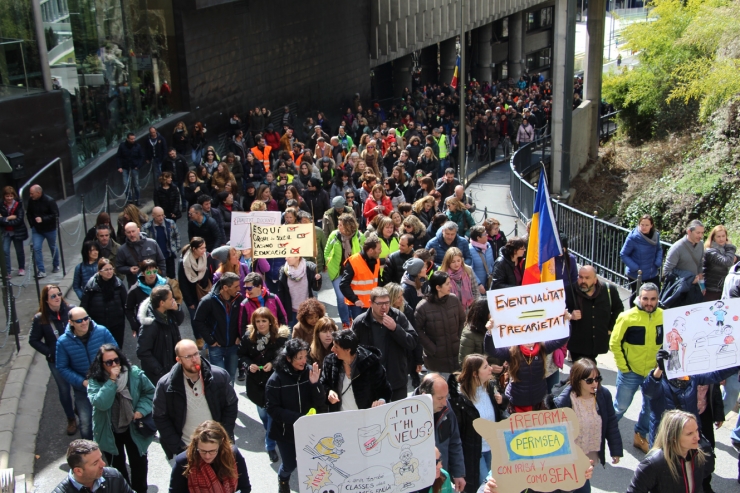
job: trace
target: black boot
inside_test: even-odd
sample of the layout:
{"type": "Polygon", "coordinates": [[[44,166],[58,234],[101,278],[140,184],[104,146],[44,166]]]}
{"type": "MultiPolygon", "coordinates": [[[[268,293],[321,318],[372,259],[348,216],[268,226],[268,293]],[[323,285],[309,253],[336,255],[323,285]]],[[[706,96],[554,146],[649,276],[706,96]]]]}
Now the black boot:
{"type": "Polygon", "coordinates": [[[290,491],[289,478],[285,479],[282,478],[278,476],[279,485],[279,489],[278,493],[291,493],[290,491]]]}

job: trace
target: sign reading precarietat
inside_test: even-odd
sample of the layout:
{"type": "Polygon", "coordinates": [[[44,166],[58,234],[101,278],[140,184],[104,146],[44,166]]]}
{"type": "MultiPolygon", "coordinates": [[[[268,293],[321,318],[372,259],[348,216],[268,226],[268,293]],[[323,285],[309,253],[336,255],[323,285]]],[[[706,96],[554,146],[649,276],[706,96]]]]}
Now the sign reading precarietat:
{"type": "Polygon", "coordinates": [[[289,256],[313,256],[315,225],[311,224],[299,224],[275,226],[265,226],[252,224],[252,249],[254,258],[281,258],[289,256]]]}

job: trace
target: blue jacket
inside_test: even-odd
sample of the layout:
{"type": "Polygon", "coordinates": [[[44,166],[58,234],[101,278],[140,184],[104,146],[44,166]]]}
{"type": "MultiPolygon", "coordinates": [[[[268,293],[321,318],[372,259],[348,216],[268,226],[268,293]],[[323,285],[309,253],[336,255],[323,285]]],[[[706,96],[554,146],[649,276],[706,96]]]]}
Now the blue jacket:
{"type": "Polygon", "coordinates": [[[57,340],[56,349],[56,366],[65,380],[78,390],[84,390],[83,382],[87,377],[88,370],[100,347],[107,343],[117,346],[116,341],[106,327],[96,324],[90,319],[89,326],[90,336],[86,345],[73,333],[69,323],[63,335],[57,340]]]}
{"type": "Polygon", "coordinates": [[[458,235],[452,245],[448,245],[444,240],[442,227],[436,233],[435,237],[428,241],[426,249],[435,248],[435,264],[441,265],[446,251],[451,247],[456,247],[462,251],[465,264],[473,267],[473,262],[469,247],[469,244],[466,238],[458,235]]]}
{"type": "Polygon", "coordinates": [[[577,284],[578,273],[577,260],[574,254],[568,252],[569,260],[569,271],[566,267],[564,260],[565,256],[555,256],[555,272],[557,280],[563,280],[564,286],[567,286],[571,284],[577,284]]]}
{"type": "Polygon", "coordinates": [[[84,261],[75,267],[73,281],[73,288],[79,300],[81,300],[84,294],[84,290],[89,280],[98,272],[97,267],[97,263],[85,263],[84,261]]]}
{"type": "Polygon", "coordinates": [[[671,385],[665,375],[659,379],[653,377],[653,369],[642,383],[642,390],[645,398],[650,399],[650,414],[649,441],[652,447],[662,415],[666,411],[676,409],[677,401],[681,410],[692,413],[696,416],[697,422],[701,422],[698,407],[697,386],[702,385],[715,385],[738,373],[739,366],[707,373],[690,376],[688,386],[684,389],[679,389],[671,385]],[[675,396],[675,400],[671,395],[675,396]]]}
{"type": "Polygon", "coordinates": [[[626,266],[626,273],[631,279],[636,279],[638,275],[638,270],[642,270],[642,279],[651,279],[658,276],[662,265],[662,259],[663,255],[660,243],[660,235],[656,230],[655,237],[657,241],[656,245],[651,245],[637,227],[628,236],[620,252],[620,257],[626,266]]]}
{"type": "Polygon", "coordinates": [[[478,247],[470,245],[470,254],[472,258],[472,269],[477,278],[479,284],[483,284],[486,290],[490,290],[491,286],[487,282],[487,278],[488,278],[481,255],[482,253],[487,265],[488,271],[492,276],[493,272],[493,265],[495,260],[493,254],[493,248],[489,245],[484,254],[478,247]]]}

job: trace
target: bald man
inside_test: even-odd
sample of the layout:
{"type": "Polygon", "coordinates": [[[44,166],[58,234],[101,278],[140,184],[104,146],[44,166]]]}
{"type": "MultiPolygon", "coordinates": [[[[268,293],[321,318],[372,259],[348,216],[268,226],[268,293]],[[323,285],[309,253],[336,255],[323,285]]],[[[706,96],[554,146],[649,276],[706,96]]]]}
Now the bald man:
{"type": "Polygon", "coordinates": [[[56,244],[57,240],[57,219],[59,215],[59,211],[56,203],[54,199],[48,195],[44,194],[42,188],[36,184],[30,187],[30,199],[27,212],[27,219],[32,231],[32,239],[34,254],[38,272],[36,277],[41,278],[46,277],[46,273],[43,258],[43,253],[42,249],[44,240],[48,242],[52,254],[53,272],[56,273],[60,271],[60,258],[58,249],[56,244]]]}
{"type": "Polygon", "coordinates": [[[588,265],[580,268],[578,273],[577,286],[566,288],[566,303],[568,310],[572,312],[571,327],[571,335],[568,345],[573,361],[583,358],[588,358],[596,361],[597,356],[606,353],[609,349],[609,339],[619,314],[625,310],[616,286],[607,282],[600,281],[593,266],[588,265]]]}
{"type": "Polygon", "coordinates": [[[179,229],[175,221],[165,217],[165,211],[160,207],[154,207],[151,214],[152,218],[151,220],[142,225],[142,230],[148,237],[156,242],[162,252],[165,259],[166,267],[166,276],[171,279],[175,278],[176,269],[175,260],[178,256],[180,249],[180,236],[179,229]]]}
{"type": "Polygon", "coordinates": [[[152,414],[160,435],[160,443],[169,459],[185,450],[190,443],[190,438],[196,427],[206,420],[212,419],[219,422],[233,440],[235,423],[238,412],[238,398],[231,384],[229,375],[224,369],[211,365],[209,361],[201,357],[195,342],[188,339],[183,339],[175,345],[176,363],[169,372],[160,379],[156,386],[152,414]]]}
{"type": "Polygon", "coordinates": [[[130,288],[136,283],[139,272],[138,263],[146,259],[151,259],[156,261],[158,267],[161,272],[166,272],[166,264],[164,256],[156,241],[142,236],[140,229],[135,222],[130,222],[125,225],[124,229],[126,240],[119,248],[116,257],[115,262],[116,272],[126,276],[130,288]]]}

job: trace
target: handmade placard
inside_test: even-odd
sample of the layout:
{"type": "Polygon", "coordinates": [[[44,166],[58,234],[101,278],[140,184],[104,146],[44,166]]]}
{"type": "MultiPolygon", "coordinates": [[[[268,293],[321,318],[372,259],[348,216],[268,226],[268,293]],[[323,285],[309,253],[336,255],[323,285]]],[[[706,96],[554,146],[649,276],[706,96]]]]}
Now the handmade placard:
{"type": "Polygon", "coordinates": [[[252,223],[252,252],[254,258],[283,258],[287,256],[312,256],[314,248],[314,237],[315,231],[313,223],[309,224],[298,224],[275,226],[264,226],[252,223]]]}
{"type": "Polygon", "coordinates": [[[251,225],[256,224],[268,226],[278,226],[281,222],[281,213],[274,211],[253,211],[251,212],[232,212],[231,218],[230,245],[238,250],[248,249],[252,248],[251,233],[251,225]]]}

